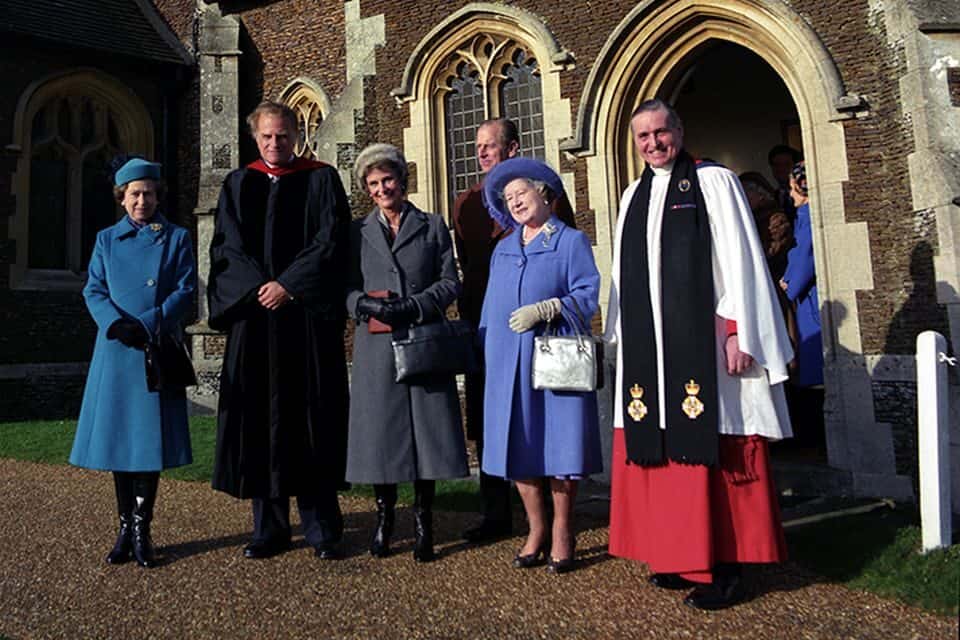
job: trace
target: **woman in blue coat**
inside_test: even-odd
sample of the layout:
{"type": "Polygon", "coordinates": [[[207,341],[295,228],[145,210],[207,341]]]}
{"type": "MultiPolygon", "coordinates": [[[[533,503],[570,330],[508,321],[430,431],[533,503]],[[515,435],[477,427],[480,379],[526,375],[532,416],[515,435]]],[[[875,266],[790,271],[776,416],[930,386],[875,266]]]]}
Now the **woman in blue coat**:
{"type": "Polygon", "coordinates": [[[180,322],[191,306],[196,282],[195,263],[188,231],[170,223],[156,211],[161,192],[160,165],[132,157],[116,171],[114,195],[127,214],[120,221],[98,233],[88,269],[88,280],[82,294],[98,329],[70,461],[76,466],[113,472],[120,524],[118,539],[105,560],[113,565],[135,559],[144,568],[156,564],[150,529],[160,470],[187,464],[192,461],[184,388],[165,388],[157,392],[147,390],[144,350],[148,342],[156,343],[163,332],[180,336],[180,322]]]}
{"type": "Polygon", "coordinates": [[[779,283],[789,301],[796,305],[796,315],[798,339],[795,377],[791,380],[798,389],[798,414],[794,424],[797,440],[804,445],[818,446],[823,444],[823,358],[822,335],[814,260],[808,189],[804,162],[799,162],[793,168],[790,180],[790,191],[797,213],[794,235],[796,244],[788,252],[786,270],[779,283]]]}
{"type": "Polygon", "coordinates": [[[551,203],[564,191],[561,179],[551,168],[536,159],[516,158],[499,163],[485,179],[484,193],[490,215],[512,233],[498,244],[491,259],[489,283],[479,325],[484,344],[487,379],[485,390],[483,472],[515,480],[531,527],[526,541],[513,560],[514,567],[527,568],[541,564],[546,557],[549,571],[559,574],[572,569],[575,543],[571,519],[578,479],[602,469],[595,393],[538,391],[532,388],[531,366],[535,336],[543,334],[550,322],[557,319],[563,333],[575,330],[568,320],[582,316],[588,324],[598,307],[599,276],[587,235],[565,225],[551,213],[551,203]],[[541,489],[543,477],[549,478],[554,511],[552,530],[548,531],[541,489]]]}

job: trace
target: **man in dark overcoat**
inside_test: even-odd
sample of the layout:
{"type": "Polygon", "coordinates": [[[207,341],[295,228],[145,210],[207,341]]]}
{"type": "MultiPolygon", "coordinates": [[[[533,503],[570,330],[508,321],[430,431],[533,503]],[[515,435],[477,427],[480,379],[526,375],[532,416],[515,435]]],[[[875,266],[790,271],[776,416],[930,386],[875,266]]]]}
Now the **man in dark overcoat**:
{"type": "Polygon", "coordinates": [[[337,558],[343,523],[336,492],[344,480],[348,397],[346,367],[343,343],[345,282],[348,261],[350,213],[347,198],[337,171],[324,163],[297,158],[292,150],[298,129],[295,114],[283,105],[264,101],[247,119],[261,159],[228,174],[221,190],[211,248],[211,267],[208,289],[210,327],[228,334],[221,377],[213,487],[239,498],[253,499],[254,539],[243,551],[246,558],[267,558],[290,548],[289,496],[296,496],[305,538],[321,559],[337,558]]]}

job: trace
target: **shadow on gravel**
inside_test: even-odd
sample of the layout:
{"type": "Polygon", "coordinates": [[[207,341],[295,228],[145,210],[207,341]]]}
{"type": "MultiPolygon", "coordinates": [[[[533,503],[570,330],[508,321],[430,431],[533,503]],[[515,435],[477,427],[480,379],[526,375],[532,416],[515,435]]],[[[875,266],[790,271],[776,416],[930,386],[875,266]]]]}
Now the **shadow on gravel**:
{"type": "Polygon", "coordinates": [[[158,566],[166,565],[176,561],[228,547],[240,547],[248,543],[252,537],[252,533],[246,533],[220,537],[162,546],[157,549],[158,557],[158,566]]]}

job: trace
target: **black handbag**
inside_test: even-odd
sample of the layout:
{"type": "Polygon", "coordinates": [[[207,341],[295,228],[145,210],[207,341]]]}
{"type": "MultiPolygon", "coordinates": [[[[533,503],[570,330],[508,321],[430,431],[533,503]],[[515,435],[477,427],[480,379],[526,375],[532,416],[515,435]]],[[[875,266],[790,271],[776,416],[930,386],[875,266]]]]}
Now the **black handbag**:
{"type": "Polygon", "coordinates": [[[178,338],[168,333],[161,333],[157,342],[149,341],[145,348],[145,372],[148,391],[155,392],[167,389],[183,388],[197,385],[197,377],[191,360],[185,344],[178,338]]]}
{"type": "Polygon", "coordinates": [[[412,326],[404,330],[394,331],[392,341],[396,374],[395,378],[396,382],[406,382],[415,381],[418,376],[442,374],[473,373],[480,370],[480,359],[474,330],[471,324],[464,320],[444,320],[412,326]]]}

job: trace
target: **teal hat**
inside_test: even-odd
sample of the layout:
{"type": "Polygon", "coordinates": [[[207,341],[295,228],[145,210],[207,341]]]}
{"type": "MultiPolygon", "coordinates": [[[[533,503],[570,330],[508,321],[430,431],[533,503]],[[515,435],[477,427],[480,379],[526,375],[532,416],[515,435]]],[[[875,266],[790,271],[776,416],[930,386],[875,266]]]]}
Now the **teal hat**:
{"type": "Polygon", "coordinates": [[[160,170],[162,165],[158,163],[154,163],[140,158],[133,158],[128,161],[117,170],[114,177],[114,182],[116,186],[121,186],[126,184],[135,180],[150,179],[157,181],[160,179],[160,170]]]}

